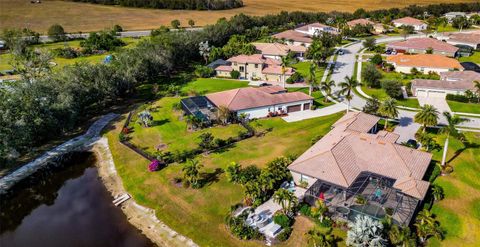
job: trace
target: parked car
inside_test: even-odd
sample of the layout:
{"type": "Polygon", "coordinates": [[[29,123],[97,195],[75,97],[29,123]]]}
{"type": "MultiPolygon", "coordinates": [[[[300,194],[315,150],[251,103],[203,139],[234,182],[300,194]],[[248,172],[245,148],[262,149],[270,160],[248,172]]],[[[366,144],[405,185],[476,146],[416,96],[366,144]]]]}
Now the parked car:
{"type": "Polygon", "coordinates": [[[344,53],[345,53],[343,49],[339,49],[337,53],[339,55],[344,55],[344,53]]]}

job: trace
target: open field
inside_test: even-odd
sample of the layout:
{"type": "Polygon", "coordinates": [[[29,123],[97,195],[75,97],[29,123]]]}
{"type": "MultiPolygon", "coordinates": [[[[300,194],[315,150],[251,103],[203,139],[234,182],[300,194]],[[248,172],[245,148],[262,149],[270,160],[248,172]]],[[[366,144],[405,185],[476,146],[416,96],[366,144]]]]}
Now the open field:
{"type": "Polygon", "coordinates": [[[0,0],[0,29],[11,27],[29,27],[44,34],[50,25],[57,23],[65,27],[67,32],[92,31],[100,30],[118,24],[128,30],[143,30],[156,28],[162,25],[168,25],[172,19],[179,19],[184,26],[189,19],[193,19],[199,26],[215,23],[220,17],[230,17],[236,14],[243,13],[249,15],[264,15],[277,13],[281,11],[293,11],[297,10],[304,11],[353,11],[359,8],[372,9],[399,7],[415,4],[419,5],[424,4],[469,2],[473,2],[477,0],[406,0],[402,1],[390,0],[341,0],[337,1],[319,0],[306,1],[300,0],[285,1],[267,0],[244,0],[245,7],[236,9],[215,11],[169,10],[141,9],[129,8],[62,1],[44,1],[40,4],[32,4],[26,0],[0,0]]]}
{"type": "MultiPolygon", "coordinates": [[[[477,246],[480,241],[480,176],[480,133],[467,133],[466,136],[471,143],[465,147],[457,140],[450,139],[450,145],[447,160],[449,160],[457,154],[459,155],[449,163],[454,168],[454,172],[447,176],[442,176],[436,179],[434,183],[443,187],[445,194],[445,199],[433,205],[432,211],[440,222],[441,226],[445,231],[445,239],[441,242],[436,239],[431,239],[429,246],[477,246]]],[[[438,151],[434,153],[434,160],[441,161],[441,152],[438,151]]],[[[438,141],[443,147],[444,137],[438,137],[438,141]]]]}

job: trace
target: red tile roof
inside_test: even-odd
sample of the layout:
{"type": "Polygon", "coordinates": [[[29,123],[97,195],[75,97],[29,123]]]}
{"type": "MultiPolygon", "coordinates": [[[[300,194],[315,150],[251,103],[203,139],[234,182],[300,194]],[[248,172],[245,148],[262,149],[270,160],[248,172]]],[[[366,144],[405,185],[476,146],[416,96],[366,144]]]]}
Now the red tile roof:
{"type": "Polygon", "coordinates": [[[221,65],[216,68],[214,69],[217,71],[225,71],[229,72],[233,71],[233,68],[231,66],[227,65],[221,65]]]}
{"type": "Polygon", "coordinates": [[[419,79],[416,79],[412,80],[412,88],[423,88],[434,89],[455,90],[462,90],[460,91],[469,90],[473,90],[474,88],[474,83],[471,81],[459,81],[437,80],[419,79]]]}
{"type": "Polygon", "coordinates": [[[289,30],[273,35],[273,37],[280,39],[289,41],[291,40],[296,42],[307,43],[312,43],[312,41],[313,41],[311,37],[303,33],[298,32],[293,30],[289,30]]]}
{"type": "Polygon", "coordinates": [[[455,81],[467,81],[471,82],[476,81],[480,81],[480,74],[479,72],[471,71],[450,71],[448,72],[444,72],[440,73],[440,76],[442,80],[455,81]]]}
{"type": "Polygon", "coordinates": [[[233,111],[255,108],[300,101],[310,100],[314,98],[300,92],[282,93],[281,94],[278,88],[271,89],[266,87],[255,88],[251,87],[241,88],[229,90],[226,91],[208,94],[206,96],[209,100],[217,106],[224,106],[233,111]]]}
{"type": "Polygon", "coordinates": [[[374,25],[374,22],[371,21],[363,18],[359,19],[357,19],[347,22],[347,24],[349,27],[353,27],[357,25],[362,25],[366,26],[369,25],[374,25]]]}
{"type": "MultiPolygon", "coordinates": [[[[267,65],[262,71],[263,74],[269,74],[282,75],[282,68],[281,66],[273,65],[267,65]]],[[[285,67],[285,75],[292,75],[294,72],[293,68],[287,67],[285,67]]]]}
{"type": "Polygon", "coordinates": [[[405,18],[401,18],[393,20],[392,22],[395,23],[406,25],[420,25],[425,24],[425,23],[418,19],[411,17],[403,17],[405,18]]]}
{"type": "Polygon", "coordinates": [[[282,63],[281,62],[275,59],[270,58],[266,58],[261,54],[245,55],[241,55],[235,56],[228,59],[227,61],[232,62],[242,63],[257,64],[259,64],[280,65],[282,63]]]}
{"type": "Polygon", "coordinates": [[[253,44],[256,48],[258,50],[264,55],[268,55],[283,56],[288,55],[289,51],[298,52],[306,52],[306,47],[302,46],[291,45],[287,45],[279,43],[253,43],[253,44]]]}
{"type": "Polygon", "coordinates": [[[397,66],[417,67],[418,68],[424,67],[425,68],[432,68],[455,69],[463,69],[460,63],[455,59],[446,57],[441,55],[431,54],[423,54],[409,55],[400,54],[396,55],[387,57],[387,62],[393,63],[397,66]]]}
{"type": "Polygon", "coordinates": [[[431,48],[435,51],[453,53],[457,52],[459,48],[456,47],[445,42],[440,41],[436,39],[430,38],[412,38],[414,39],[409,39],[405,41],[393,42],[387,45],[387,47],[399,50],[409,50],[407,49],[425,50],[431,48]]]}

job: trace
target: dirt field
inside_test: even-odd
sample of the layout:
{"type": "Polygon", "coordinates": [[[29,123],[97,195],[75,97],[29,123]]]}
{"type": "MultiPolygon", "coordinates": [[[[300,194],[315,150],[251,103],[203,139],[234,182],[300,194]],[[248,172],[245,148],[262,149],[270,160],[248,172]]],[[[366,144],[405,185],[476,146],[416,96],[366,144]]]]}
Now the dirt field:
{"type": "Polygon", "coordinates": [[[161,25],[168,25],[172,19],[179,19],[182,24],[186,24],[188,19],[193,19],[197,25],[202,25],[213,23],[220,17],[229,17],[239,13],[244,13],[250,15],[265,15],[279,12],[283,10],[290,11],[298,10],[309,11],[353,11],[361,7],[368,9],[400,7],[412,4],[425,4],[438,3],[473,2],[477,0],[392,0],[339,0],[335,1],[327,0],[291,0],[287,1],[269,0],[244,0],[245,7],[237,9],[217,11],[165,10],[128,8],[61,1],[53,1],[45,0],[40,4],[31,4],[29,0],[0,0],[0,29],[11,27],[28,27],[34,30],[45,33],[49,26],[55,23],[61,24],[67,32],[94,31],[110,27],[115,24],[119,24],[128,30],[143,30],[155,28],[161,25]]]}

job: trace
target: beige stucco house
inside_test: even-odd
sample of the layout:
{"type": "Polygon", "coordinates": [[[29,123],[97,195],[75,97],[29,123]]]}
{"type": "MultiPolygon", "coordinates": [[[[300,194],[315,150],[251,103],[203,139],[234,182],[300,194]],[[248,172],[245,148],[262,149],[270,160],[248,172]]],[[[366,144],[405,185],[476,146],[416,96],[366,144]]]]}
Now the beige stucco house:
{"type": "Polygon", "coordinates": [[[387,62],[391,64],[395,67],[395,72],[410,74],[412,69],[415,68],[420,72],[427,74],[432,72],[438,74],[442,72],[445,72],[457,70],[463,70],[463,68],[459,62],[455,59],[446,57],[441,55],[433,54],[423,54],[409,55],[400,54],[396,55],[387,57],[387,62]]]}

